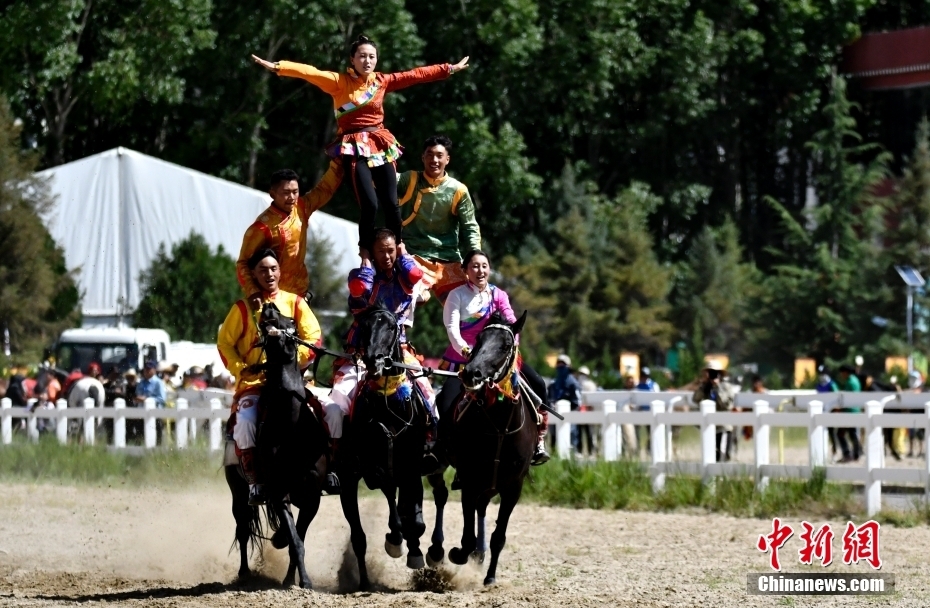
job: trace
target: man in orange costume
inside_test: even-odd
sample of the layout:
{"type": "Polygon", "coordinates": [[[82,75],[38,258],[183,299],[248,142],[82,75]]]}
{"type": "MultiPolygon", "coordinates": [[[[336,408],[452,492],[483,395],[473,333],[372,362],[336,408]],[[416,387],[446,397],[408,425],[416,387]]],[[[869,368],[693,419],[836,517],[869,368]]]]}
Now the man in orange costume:
{"type": "Polygon", "coordinates": [[[333,161],[319,183],[307,195],[299,196],[298,176],[294,171],[286,169],[277,171],[270,176],[269,193],[273,202],[246,231],[237,263],[237,277],[252,310],[260,310],[262,288],[257,284],[248,268],[248,261],[255,252],[265,248],[272,249],[277,255],[280,265],[280,290],[306,297],[310,284],[305,261],[307,237],[310,215],[327,204],[340,184],[344,170],[339,162],[333,161]]]}

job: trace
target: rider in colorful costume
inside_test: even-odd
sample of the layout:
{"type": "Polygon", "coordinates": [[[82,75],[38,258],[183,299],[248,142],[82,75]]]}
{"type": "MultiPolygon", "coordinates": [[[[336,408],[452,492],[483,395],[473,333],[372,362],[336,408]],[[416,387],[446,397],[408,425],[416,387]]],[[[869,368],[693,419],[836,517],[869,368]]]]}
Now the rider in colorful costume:
{"type": "Polygon", "coordinates": [[[371,40],[364,36],[359,36],[350,49],[351,66],[345,74],[319,70],[312,66],[286,61],[272,63],[253,56],[256,62],[279,75],[306,80],[332,96],[335,115],[338,127],[337,137],[326,149],[328,156],[341,160],[353,186],[353,190],[361,212],[359,224],[359,245],[362,259],[369,259],[375,228],[375,218],[379,205],[384,206],[386,227],[395,234],[402,253],[402,227],[397,201],[397,175],[394,163],[402,155],[402,149],[392,134],[385,128],[383,103],[385,94],[417,84],[445,79],[455,72],[467,67],[467,57],[457,65],[444,64],[422,67],[403,72],[387,74],[373,71],[377,64],[377,51],[371,40]]]}
{"type": "Polygon", "coordinates": [[[423,172],[409,171],[401,175],[398,181],[399,202],[405,234],[405,245],[424,273],[420,286],[419,301],[428,301],[431,290],[443,305],[449,292],[467,281],[462,266],[462,252],[481,249],[481,234],[475,215],[475,208],[467,187],[447,174],[446,168],[450,161],[451,140],[444,135],[433,135],[425,141],[422,157],[424,168],[423,172]]]}
{"type": "Polygon", "coordinates": [[[237,264],[237,278],[253,310],[257,310],[261,301],[261,290],[248,267],[248,260],[258,251],[269,247],[276,252],[280,265],[281,275],[279,289],[302,296],[308,293],[310,282],[305,262],[308,227],[310,215],[328,202],[336,191],[342,178],[342,165],[332,161],[327,172],[316,186],[304,196],[299,196],[298,175],[290,170],[280,170],[272,174],[269,186],[272,203],[245,232],[237,264]]]}
{"type": "MultiPolygon", "coordinates": [[[[399,328],[399,340],[405,364],[417,366],[419,363],[412,348],[407,341],[406,330],[411,324],[409,314],[412,310],[415,288],[423,273],[410,255],[397,254],[395,237],[390,230],[382,229],[375,232],[373,252],[374,268],[365,261],[361,267],[351,271],[348,279],[349,295],[349,307],[355,319],[346,336],[346,351],[353,355],[358,347],[358,318],[373,305],[379,301],[396,316],[399,328]]],[[[342,437],[343,416],[352,414],[359,386],[365,381],[366,371],[362,363],[342,359],[335,362],[336,371],[329,400],[324,402],[327,424],[335,442],[342,437]]],[[[428,379],[419,378],[414,382],[429,411],[431,435],[435,433],[435,396],[428,379]]],[[[409,386],[405,389],[390,383],[390,377],[381,378],[375,389],[384,391],[389,396],[398,390],[412,390],[409,386]]],[[[401,382],[409,383],[406,372],[401,382]]]]}
{"type": "MultiPolygon", "coordinates": [[[[480,333],[487,325],[495,312],[500,313],[508,323],[514,324],[517,320],[505,291],[489,283],[490,268],[487,255],[478,250],[467,253],[462,264],[469,279],[466,283],[452,290],[447,296],[444,307],[443,318],[450,344],[443,356],[442,369],[458,372],[464,367],[480,333]]],[[[441,416],[445,416],[454,405],[462,389],[462,382],[457,378],[451,378],[444,384],[437,399],[437,407],[441,416]]],[[[542,464],[550,458],[545,447],[545,438],[548,426],[548,410],[539,407],[541,422],[538,426],[538,442],[531,464],[542,464]]],[[[538,386],[545,387],[545,383],[531,367],[518,358],[517,365],[520,373],[538,386]]],[[[546,395],[537,395],[544,400],[546,395]]],[[[516,336],[518,346],[520,336],[516,336]]]]}
{"type": "MultiPolygon", "coordinates": [[[[236,379],[235,391],[232,412],[236,417],[232,434],[240,453],[240,463],[250,487],[249,505],[264,504],[263,488],[256,476],[256,428],[261,418],[258,406],[262,388],[266,381],[263,365],[266,359],[255,314],[244,298],[233,305],[218,333],[217,345],[225,367],[236,379]]],[[[282,316],[294,319],[298,338],[313,344],[321,344],[322,336],[320,325],[303,297],[280,289],[279,282],[281,273],[276,251],[266,248],[256,252],[247,262],[253,279],[260,288],[261,304],[274,303],[282,316]]],[[[307,347],[297,346],[297,358],[300,369],[307,369],[315,354],[307,347]]]]}

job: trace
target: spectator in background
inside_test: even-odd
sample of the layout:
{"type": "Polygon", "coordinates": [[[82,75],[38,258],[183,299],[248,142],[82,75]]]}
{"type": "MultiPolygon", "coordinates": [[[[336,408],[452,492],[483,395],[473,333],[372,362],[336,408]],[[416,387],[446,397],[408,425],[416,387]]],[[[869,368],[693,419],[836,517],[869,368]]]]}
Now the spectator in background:
{"type": "Polygon", "coordinates": [[[637,391],[654,392],[660,392],[661,390],[660,386],[651,377],[651,371],[649,367],[642,367],[640,375],[640,381],[635,387],[637,391]]]}
{"type": "MultiPolygon", "coordinates": [[[[836,433],[836,438],[843,456],[839,462],[843,463],[854,462],[860,458],[862,450],[859,440],[859,428],[837,428],[836,433]]],[[[841,391],[848,392],[861,392],[861,384],[855,373],[855,368],[847,364],[840,366],[836,387],[841,391]]],[[[841,411],[851,413],[861,413],[861,408],[856,407],[842,408],[841,411]]]]}
{"type": "Polygon", "coordinates": [[[133,368],[129,368],[123,375],[126,383],[125,386],[125,393],[129,398],[128,406],[135,401],[134,397],[136,392],[136,388],[138,383],[138,378],[136,370],[133,368]]]}
{"type": "MultiPolygon", "coordinates": [[[[651,377],[651,371],[649,367],[642,367],[640,374],[640,381],[635,387],[635,391],[648,392],[660,392],[661,388],[651,377]]],[[[641,425],[635,427],[635,434],[637,441],[637,445],[645,445],[647,456],[651,448],[651,442],[650,427],[641,425]],[[645,433],[645,441],[640,443],[638,437],[645,433]]],[[[642,404],[637,407],[638,411],[651,411],[651,404],[642,404]]]]}
{"type": "MultiPolygon", "coordinates": [[[[626,423],[621,425],[622,443],[622,451],[625,456],[632,458],[638,458],[639,456],[637,429],[634,425],[626,423]]],[[[624,377],[623,389],[628,391],[632,391],[636,389],[636,383],[634,379],[630,374],[624,377]]],[[[627,412],[633,412],[633,406],[629,403],[625,403],[622,407],[622,411],[627,412]]]]}
{"type": "Polygon", "coordinates": [[[204,379],[204,369],[199,366],[193,366],[184,374],[184,378],[182,384],[183,388],[194,390],[204,390],[207,388],[207,384],[204,379]]]}
{"type": "MultiPolygon", "coordinates": [[[[831,377],[828,368],[821,364],[818,368],[818,376],[815,388],[818,393],[838,392],[838,387],[831,377]]],[[[835,461],[835,456],[837,451],[836,428],[832,427],[828,427],[828,433],[831,451],[831,460],[835,461]]]]}
{"type": "MultiPolygon", "coordinates": [[[[578,368],[575,375],[580,387],[582,393],[596,392],[598,388],[595,382],[590,378],[591,372],[587,366],[583,365],[578,368]]],[[[592,425],[579,425],[580,441],[585,442],[589,453],[595,453],[595,447],[592,430],[592,425]]],[[[581,402],[580,411],[592,411],[592,408],[585,402],[581,402]]],[[[583,393],[581,398],[584,399],[583,393]]]]}
{"type": "MultiPolygon", "coordinates": [[[[572,411],[579,410],[581,398],[581,388],[578,382],[571,373],[571,359],[567,354],[562,354],[557,357],[556,370],[556,378],[548,387],[548,397],[551,405],[560,400],[565,400],[569,402],[572,411]]],[[[581,453],[580,435],[577,425],[571,425],[571,441],[577,453],[581,453]]]]}
{"type": "Polygon", "coordinates": [[[27,404],[27,396],[24,384],[25,376],[21,373],[19,369],[14,369],[7,386],[6,397],[10,398],[14,407],[25,407],[27,404]]]}
{"type": "Polygon", "coordinates": [[[145,363],[143,373],[143,379],[135,386],[135,395],[134,400],[139,404],[143,404],[147,398],[154,398],[157,408],[165,408],[167,395],[165,386],[162,380],[157,377],[157,363],[151,359],[145,363]]]}
{"type": "MultiPolygon", "coordinates": [[[[700,384],[693,394],[692,399],[695,404],[699,404],[705,400],[713,401],[716,406],[716,411],[732,411],[734,404],[734,395],[727,384],[723,382],[724,372],[719,362],[711,361],[705,366],[700,384]]],[[[716,461],[721,462],[729,461],[732,444],[733,430],[732,425],[717,426],[715,447],[716,461]]]]}
{"type": "MultiPolygon", "coordinates": [[[[862,386],[863,392],[895,392],[899,390],[899,387],[884,384],[876,381],[871,373],[863,372],[864,380],[862,386]]],[[[883,427],[882,431],[885,446],[896,460],[900,461],[901,457],[894,444],[894,434],[896,429],[883,427]]],[[[903,410],[896,408],[884,408],[882,413],[902,413],[903,410]]]]}
{"type": "Polygon", "coordinates": [[[91,362],[88,366],[86,376],[96,379],[103,382],[104,378],[101,366],[98,362],[91,362]]]}

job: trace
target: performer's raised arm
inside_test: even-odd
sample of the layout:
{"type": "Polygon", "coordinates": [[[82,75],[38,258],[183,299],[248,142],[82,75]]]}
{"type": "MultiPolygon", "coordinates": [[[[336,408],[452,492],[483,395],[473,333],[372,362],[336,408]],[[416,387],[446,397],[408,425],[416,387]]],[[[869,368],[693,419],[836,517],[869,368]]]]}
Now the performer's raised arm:
{"type": "Polygon", "coordinates": [[[337,95],[341,90],[340,77],[338,73],[320,70],[310,65],[287,61],[269,62],[252,54],[253,61],[268,70],[282,77],[289,77],[302,79],[313,84],[330,95],[337,95]]]}

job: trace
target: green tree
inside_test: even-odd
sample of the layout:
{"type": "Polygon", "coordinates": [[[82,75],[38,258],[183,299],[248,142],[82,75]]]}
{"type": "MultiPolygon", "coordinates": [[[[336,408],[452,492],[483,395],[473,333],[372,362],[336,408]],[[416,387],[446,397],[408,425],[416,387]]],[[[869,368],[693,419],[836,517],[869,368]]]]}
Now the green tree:
{"type": "Polygon", "coordinates": [[[48,184],[36,177],[33,172],[38,160],[36,153],[23,153],[19,148],[20,126],[13,121],[7,101],[0,97],[0,331],[8,328],[11,338],[11,349],[14,354],[25,359],[38,359],[42,348],[53,342],[61,330],[75,325],[80,319],[79,294],[72,276],[66,269],[62,250],[56,245],[40,219],[40,215],[49,212],[54,204],[48,184]]]}
{"type": "MultiPolygon", "coordinates": [[[[84,118],[119,119],[137,102],[178,104],[182,101],[186,84],[180,73],[182,67],[195,53],[212,45],[214,33],[209,27],[211,0],[37,0],[8,4],[0,19],[0,78],[15,95],[13,100],[26,122],[26,136],[46,148],[48,164],[61,164],[67,159],[72,116],[84,105],[84,118]]],[[[85,129],[92,126],[85,122],[75,129],[85,129]]]]}
{"type": "Polygon", "coordinates": [[[766,279],[758,301],[752,304],[759,313],[755,320],[761,333],[761,346],[784,363],[798,355],[813,356],[820,360],[843,360],[852,346],[874,354],[881,349],[882,332],[870,321],[876,310],[882,310],[890,298],[889,287],[882,281],[886,271],[881,261],[879,242],[883,207],[873,195],[874,189],[885,177],[888,155],[872,144],[862,144],[851,112],[854,106],[847,98],[844,79],[834,78],[830,103],[823,109],[830,126],[817,133],[809,145],[815,168],[815,185],[818,202],[805,217],[797,219],[775,200],[769,201],[780,214],[785,231],[785,253],[774,273],[766,279]]]}
{"type": "Polygon", "coordinates": [[[201,234],[191,233],[188,237],[172,246],[170,256],[163,243],[148,269],[142,272],[140,278],[141,300],[134,314],[134,324],[139,327],[150,327],[166,329],[173,340],[186,340],[205,343],[215,343],[218,330],[234,302],[242,296],[236,277],[235,262],[221,247],[214,253],[201,234]]]}
{"type": "Polygon", "coordinates": [[[731,219],[727,219],[717,231],[706,225],[693,241],[685,260],[680,264],[671,298],[674,309],[674,320],[684,339],[694,342],[700,336],[699,352],[726,352],[733,356],[740,356],[747,341],[743,324],[749,312],[748,306],[756,278],[752,265],[743,263],[737,228],[731,219]]]}
{"type": "Polygon", "coordinates": [[[647,351],[654,353],[668,344],[671,333],[666,300],[669,287],[669,273],[656,261],[652,240],[645,226],[647,214],[660,202],[645,185],[635,183],[611,201],[594,192],[590,184],[576,182],[573,169],[567,165],[559,184],[568,211],[554,223],[546,245],[539,244],[525,251],[520,259],[508,255],[501,264],[502,284],[512,297],[517,313],[528,308],[531,320],[524,331],[525,354],[531,361],[543,357],[548,348],[557,348],[588,361],[602,361],[606,352],[616,354],[622,350],[647,351]]]}

